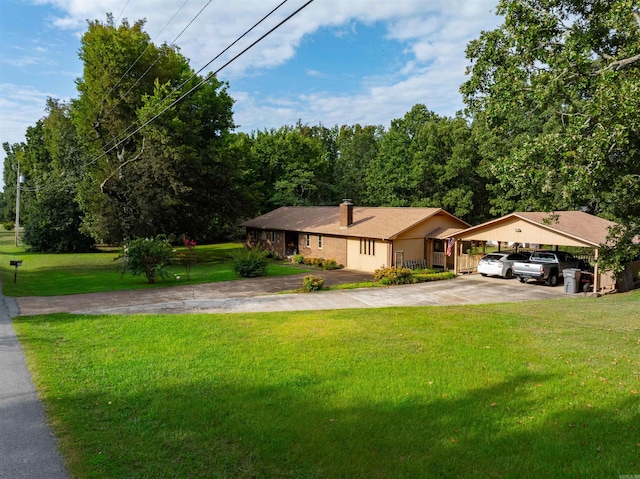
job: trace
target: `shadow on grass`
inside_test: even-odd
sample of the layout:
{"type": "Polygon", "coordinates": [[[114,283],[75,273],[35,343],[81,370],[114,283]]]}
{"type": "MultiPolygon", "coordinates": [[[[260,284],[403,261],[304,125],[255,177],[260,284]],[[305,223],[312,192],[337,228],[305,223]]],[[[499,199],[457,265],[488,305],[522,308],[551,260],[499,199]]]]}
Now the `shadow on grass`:
{"type": "Polygon", "coordinates": [[[522,477],[533,478],[616,477],[640,472],[637,447],[640,418],[637,398],[617,401],[614,407],[585,409],[568,403],[563,411],[547,412],[545,401],[533,401],[527,391],[555,380],[553,375],[526,374],[452,398],[443,391],[413,391],[380,401],[349,397],[350,391],[340,390],[339,372],[303,372],[275,385],[225,383],[218,371],[210,370],[208,380],[188,381],[175,378],[163,381],[174,385],[160,388],[143,378],[126,392],[115,383],[101,390],[47,399],[47,406],[75,477],[260,477],[325,478],[426,477],[451,478],[522,477]]]}

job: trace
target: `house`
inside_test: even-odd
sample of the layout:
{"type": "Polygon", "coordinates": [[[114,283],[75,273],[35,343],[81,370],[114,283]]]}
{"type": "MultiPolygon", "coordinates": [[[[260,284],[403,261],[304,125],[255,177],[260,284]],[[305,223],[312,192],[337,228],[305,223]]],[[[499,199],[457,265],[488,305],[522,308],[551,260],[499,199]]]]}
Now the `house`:
{"type": "Polygon", "coordinates": [[[380,267],[397,265],[402,266],[415,264],[440,268],[453,268],[453,258],[445,256],[446,240],[453,234],[471,225],[440,208],[413,208],[355,207],[348,199],[338,206],[300,207],[281,207],[257,218],[245,222],[241,225],[247,229],[247,245],[266,248],[283,257],[300,254],[306,257],[332,259],[350,269],[372,272],[380,267]]]}
{"type": "MultiPolygon", "coordinates": [[[[455,253],[456,263],[456,272],[471,272],[473,263],[478,263],[464,253],[462,243],[474,242],[480,244],[484,248],[485,243],[490,241],[498,243],[499,249],[505,244],[521,245],[526,244],[575,247],[588,248],[593,252],[589,259],[593,262],[597,259],[601,245],[606,244],[609,229],[617,224],[613,222],[581,211],[557,211],[552,213],[548,212],[516,212],[458,232],[452,235],[456,243],[455,253]]],[[[615,286],[615,279],[609,274],[599,274],[596,264],[594,290],[605,288],[611,288],[615,286]]]]}

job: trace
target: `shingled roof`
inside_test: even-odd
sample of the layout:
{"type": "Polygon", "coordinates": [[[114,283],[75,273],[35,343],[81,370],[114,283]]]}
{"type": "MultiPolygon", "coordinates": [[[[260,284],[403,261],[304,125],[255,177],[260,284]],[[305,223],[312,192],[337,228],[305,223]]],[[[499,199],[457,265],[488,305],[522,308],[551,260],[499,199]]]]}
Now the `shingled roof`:
{"type": "Polygon", "coordinates": [[[513,214],[525,220],[536,223],[548,229],[571,236],[577,239],[585,240],[595,246],[606,243],[609,228],[616,226],[616,223],[581,211],[561,211],[553,213],[543,212],[518,212],[513,214]]]}
{"type": "Polygon", "coordinates": [[[540,227],[563,235],[594,246],[598,246],[606,243],[610,227],[616,226],[616,223],[581,211],[557,211],[555,212],[516,212],[467,229],[459,233],[462,235],[467,235],[475,230],[480,230],[493,225],[507,221],[514,218],[519,218],[540,227]]]}
{"type": "Polygon", "coordinates": [[[340,212],[338,206],[321,206],[319,207],[281,207],[257,218],[241,223],[242,227],[259,229],[292,231],[328,235],[371,238],[386,240],[392,240],[402,233],[431,217],[441,215],[460,220],[441,208],[425,208],[403,207],[392,208],[378,207],[353,207],[353,223],[347,228],[340,228],[340,212]]]}

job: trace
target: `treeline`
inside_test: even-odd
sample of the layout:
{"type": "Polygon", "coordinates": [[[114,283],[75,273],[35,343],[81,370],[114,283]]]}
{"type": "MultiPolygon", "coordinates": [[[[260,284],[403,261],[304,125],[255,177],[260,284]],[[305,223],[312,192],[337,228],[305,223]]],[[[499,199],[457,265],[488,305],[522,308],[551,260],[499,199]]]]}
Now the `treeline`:
{"type": "MultiPolygon", "coordinates": [[[[468,110],[453,118],[439,116],[420,103],[389,125],[348,125],[328,127],[303,123],[250,133],[236,133],[227,85],[213,76],[198,76],[175,47],[153,45],[140,22],[115,25],[110,15],[105,22],[90,21],[79,50],[85,71],[77,81],[78,97],[67,104],[54,99],[48,100],[46,116],[27,130],[25,143],[4,146],[7,155],[4,167],[5,194],[0,206],[5,223],[13,220],[18,163],[25,180],[22,190],[25,241],[38,250],[78,250],[96,242],[118,244],[127,238],[167,234],[209,241],[236,236],[239,222],[283,205],[333,205],[348,197],[357,205],[386,206],[438,206],[474,224],[511,211],[580,209],[615,220],[624,226],[616,235],[630,240],[640,229],[640,14],[633,0],[611,3],[597,0],[500,1],[496,10],[505,23],[468,44],[467,55],[471,63],[467,81],[460,87],[468,110]]],[[[632,247],[614,252],[619,257],[637,254],[632,247]]]]}

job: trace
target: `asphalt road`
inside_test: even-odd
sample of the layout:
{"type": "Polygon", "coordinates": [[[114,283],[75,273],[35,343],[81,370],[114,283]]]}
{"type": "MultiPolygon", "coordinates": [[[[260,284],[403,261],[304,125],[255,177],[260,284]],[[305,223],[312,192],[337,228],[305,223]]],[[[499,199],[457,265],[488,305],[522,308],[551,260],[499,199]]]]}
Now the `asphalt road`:
{"type": "Polygon", "coordinates": [[[0,291],[0,479],[69,479],[61,457],[57,450],[55,439],[47,425],[45,415],[26,365],[22,348],[16,337],[11,319],[18,314],[17,306],[11,298],[4,298],[0,291]]]}

